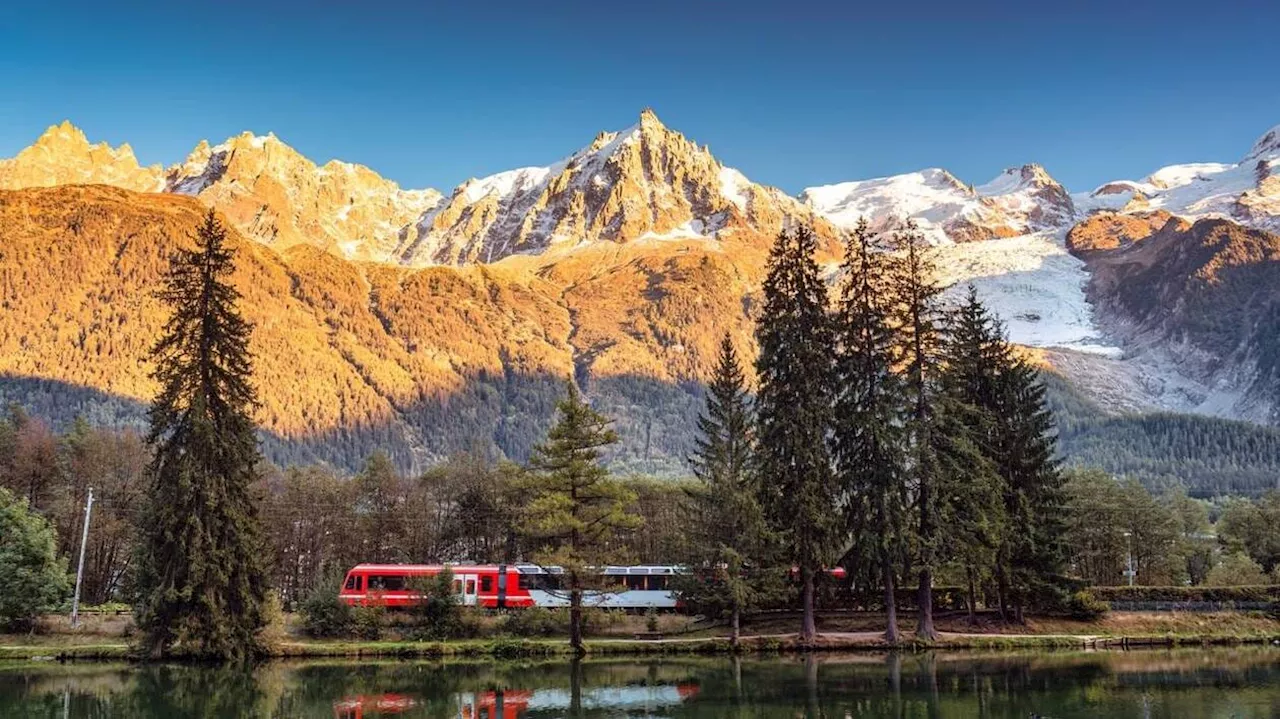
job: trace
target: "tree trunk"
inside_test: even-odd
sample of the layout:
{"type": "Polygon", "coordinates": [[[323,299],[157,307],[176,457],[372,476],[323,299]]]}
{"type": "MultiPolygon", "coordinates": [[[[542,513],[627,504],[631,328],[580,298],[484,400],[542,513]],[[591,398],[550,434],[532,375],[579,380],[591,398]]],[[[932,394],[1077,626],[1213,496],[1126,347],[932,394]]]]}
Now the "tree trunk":
{"type": "Polygon", "coordinates": [[[916,635],[917,639],[933,642],[939,638],[934,626],[932,600],[932,570],[927,567],[920,569],[918,595],[919,617],[916,635]]]}
{"type": "Polygon", "coordinates": [[[1022,598],[1020,596],[1015,599],[1015,621],[1019,624],[1025,624],[1024,610],[1022,598]]]}
{"type": "Polygon", "coordinates": [[[582,590],[578,588],[573,588],[570,594],[570,644],[573,651],[576,655],[582,655],[586,653],[583,644],[582,619],[582,590]]]}
{"type": "Polygon", "coordinates": [[[886,628],[884,636],[886,642],[893,644],[899,643],[900,639],[896,609],[896,591],[895,580],[891,561],[887,555],[882,560],[882,581],[884,589],[884,598],[886,613],[886,628]]]}
{"type": "Polygon", "coordinates": [[[966,572],[968,583],[967,601],[968,617],[968,621],[971,626],[976,624],[976,593],[974,572],[971,566],[966,566],[966,572]]]}
{"type": "Polygon", "coordinates": [[[731,616],[730,637],[731,645],[736,652],[740,643],[740,621],[741,611],[739,607],[735,606],[732,611],[731,616]]]}
{"type": "Polygon", "coordinates": [[[812,569],[802,566],[800,570],[802,582],[803,614],[802,627],[800,639],[804,643],[811,643],[817,635],[814,611],[814,578],[812,569]]]}
{"type": "Polygon", "coordinates": [[[1002,622],[1008,622],[1008,581],[1002,560],[996,566],[997,591],[1000,617],[1002,622]]]}

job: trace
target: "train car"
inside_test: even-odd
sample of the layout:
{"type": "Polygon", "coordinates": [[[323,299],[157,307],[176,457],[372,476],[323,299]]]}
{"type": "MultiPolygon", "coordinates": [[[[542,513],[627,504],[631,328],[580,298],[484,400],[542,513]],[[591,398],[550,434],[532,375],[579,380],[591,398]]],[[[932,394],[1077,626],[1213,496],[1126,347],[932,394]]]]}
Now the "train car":
{"type": "MultiPolygon", "coordinates": [[[[523,564],[471,565],[417,565],[361,564],[348,571],[339,595],[341,600],[351,605],[373,605],[394,608],[408,607],[420,601],[419,583],[426,578],[437,575],[447,567],[452,574],[455,592],[463,606],[499,609],[531,607],[568,607],[570,595],[562,588],[560,568],[523,564]]],[[[623,610],[676,609],[677,601],[669,581],[679,570],[674,566],[631,566],[627,567],[607,567],[601,570],[603,577],[616,588],[587,592],[584,597],[584,605],[623,610]]]]}

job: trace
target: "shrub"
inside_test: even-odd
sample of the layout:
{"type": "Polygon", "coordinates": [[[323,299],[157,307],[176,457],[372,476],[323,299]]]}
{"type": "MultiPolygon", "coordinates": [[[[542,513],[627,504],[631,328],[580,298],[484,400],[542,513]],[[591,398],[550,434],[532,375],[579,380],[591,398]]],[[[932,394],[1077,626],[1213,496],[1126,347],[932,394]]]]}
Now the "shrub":
{"type": "Polygon", "coordinates": [[[377,640],[381,636],[385,611],[382,606],[358,606],[352,610],[352,632],[356,638],[367,640],[377,640]]]}
{"type": "Polygon", "coordinates": [[[1247,555],[1242,552],[1238,552],[1222,558],[1220,562],[1209,570],[1205,579],[1205,586],[1216,587],[1255,586],[1265,584],[1268,580],[1261,566],[1247,555]]]}
{"type": "Polygon", "coordinates": [[[1082,590],[1073,593],[1066,602],[1066,610],[1072,618],[1082,620],[1094,620],[1100,617],[1109,610],[1109,606],[1106,602],[1099,600],[1090,592],[1086,590],[1082,590]]]}
{"type": "Polygon", "coordinates": [[[1094,587],[1089,590],[1096,598],[1110,602],[1273,602],[1280,598],[1280,585],[1257,585],[1220,587],[1202,586],[1195,587],[1177,586],[1094,587]]]}
{"type": "Polygon", "coordinates": [[[0,575],[3,579],[3,588],[0,592],[0,627],[25,628],[31,626],[38,615],[57,605],[71,589],[70,579],[63,563],[57,557],[54,530],[46,519],[30,511],[25,498],[20,499],[4,488],[0,488],[0,575]]]}
{"type": "Polygon", "coordinates": [[[465,612],[459,603],[454,587],[453,573],[446,568],[438,574],[424,579],[416,583],[414,588],[420,595],[420,601],[414,605],[412,612],[416,625],[412,632],[415,639],[433,641],[474,636],[478,631],[479,619],[465,612]]]}
{"type": "Polygon", "coordinates": [[[286,638],[285,617],[279,593],[272,591],[267,596],[262,606],[264,624],[257,634],[264,647],[270,648],[275,647],[286,638]]]}
{"type": "Polygon", "coordinates": [[[548,637],[562,634],[567,631],[567,618],[545,607],[531,607],[524,609],[515,610],[505,615],[500,625],[500,630],[504,633],[519,637],[548,637]]]}
{"type": "Polygon", "coordinates": [[[303,602],[300,610],[303,632],[313,638],[328,638],[350,636],[354,627],[354,619],[351,607],[338,598],[337,584],[329,582],[323,582],[303,602]]]}

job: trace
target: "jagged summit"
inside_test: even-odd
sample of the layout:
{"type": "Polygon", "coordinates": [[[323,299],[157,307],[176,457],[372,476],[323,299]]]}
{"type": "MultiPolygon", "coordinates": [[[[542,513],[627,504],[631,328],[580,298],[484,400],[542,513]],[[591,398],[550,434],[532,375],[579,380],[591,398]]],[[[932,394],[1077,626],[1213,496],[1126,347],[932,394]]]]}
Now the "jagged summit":
{"type": "Polygon", "coordinates": [[[636,124],[616,132],[599,132],[589,144],[553,165],[508,171],[461,184],[446,202],[420,219],[415,236],[397,253],[401,261],[410,265],[491,262],[513,254],[526,254],[599,242],[703,238],[710,240],[775,234],[786,217],[811,216],[811,212],[783,193],[751,183],[741,173],[723,166],[705,149],[663,124],[652,110],[645,109],[636,124]]]}
{"type": "Polygon", "coordinates": [[[215,146],[202,140],[183,163],[167,170],[165,182],[166,191],[196,196],[217,207],[247,235],[266,244],[281,247],[307,243],[352,259],[390,261],[405,232],[423,213],[439,204],[440,194],[433,190],[405,190],[366,167],[334,160],[320,167],[270,132],[263,136],[246,131],[215,146]]]}
{"type": "Polygon", "coordinates": [[[1260,137],[1254,144],[1249,152],[1242,161],[1242,163],[1253,160],[1268,158],[1275,156],[1280,156],[1280,125],[1276,125],[1260,137]]]}
{"type": "Polygon", "coordinates": [[[13,158],[0,160],[0,189],[12,189],[70,184],[107,184],[139,191],[157,191],[162,189],[160,166],[144,167],[140,166],[130,145],[125,143],[113,149],[107,142],[91,144],[83,131],[68,120],[49,126],[32,145],[24,149],[13,158]]]}

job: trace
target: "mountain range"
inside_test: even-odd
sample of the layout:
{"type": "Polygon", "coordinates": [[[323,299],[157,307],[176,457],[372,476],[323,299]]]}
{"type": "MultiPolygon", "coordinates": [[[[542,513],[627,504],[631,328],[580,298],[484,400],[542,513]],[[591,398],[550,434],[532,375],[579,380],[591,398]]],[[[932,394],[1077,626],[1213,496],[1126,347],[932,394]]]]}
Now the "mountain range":
{"type": "Polygon", "coordinates": [[[1280,126],[1262,135],[1238,162],[1183,164],[1074,194],[1034,163],[1008,169],[987,184],[970,185],[943,169],[809,188],[796,196],[753,182],[645,110],[631,128],[603,133],[558,162],[469,180],[448,193],[403,189],[364,166],[335,161],[318,166],[274,136],[245,133],[214,145],[203,141],[170,167],[140,165],[128,145],[93,144],[71,123],[53,126],[0,169],[0,400],[20,402],[58,424],[79,414],[101,423],[137,424],[153,390],[145,358],[164,314],[152,296],[172,248],[186,244],[204,207],[217,208],[243,255],[237,277],[254,330],[264,447],[279,462],[323,461],[350,468],[379,447],[410,471],[464,449],[522,459],[547,425],[555,398],[571,376],[601,409],[616,417],[624,442],[612,460],[618,468],[680,472],[717,341],[727,331],[747,356],[753,355],[752,320],[769,245],[781,229],[801,222],[820,237],[820,261],[835,278],[841,233],[863,217],[884,231],[912,218],[935,246],[947,283],[973,284],[1009,325],[1010,335],[1104,413],[1175,410],[1275,424],[1280,418],[1280,178],[1280,126]]]}

